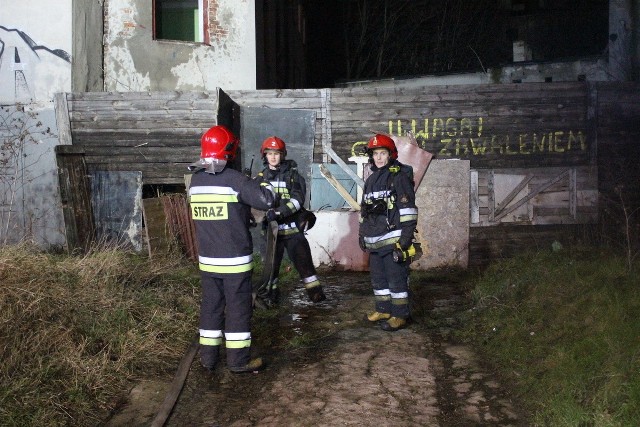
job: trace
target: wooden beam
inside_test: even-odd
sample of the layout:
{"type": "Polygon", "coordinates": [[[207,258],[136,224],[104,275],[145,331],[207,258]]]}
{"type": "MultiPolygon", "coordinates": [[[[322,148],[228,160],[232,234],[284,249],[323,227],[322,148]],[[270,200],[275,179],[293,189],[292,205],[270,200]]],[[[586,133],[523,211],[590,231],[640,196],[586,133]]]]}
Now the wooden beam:
{"type": "Polygon", "coordinates": [[[71,145],[72,141],[70,123],[70,119],[66,93],[56,93],[54,96],[55,114],[58,130],[60,145],[71,145]]]}
{"type": "Polygon", "coordinates": [[[488,174],[487,180],[488,198],[488,207],[489,211],[488,214],[488,218],[489,222],[495,221],[495,191],[494,176],[494,172],[492,169],[488,174]]]}
{"type": "Polygon", "coordinates": [[[361,206],[353,198],[350,194],[333,176],[323,163],[319,168],[320,171],[323,176],[338,192],[345,200],[354,210],[359,211],[361,206]]]}
{"type": "Polygon", "coordinates": [[[323,148],[326,153],[330,155],[330,156],[356,183],[358,185],[364,189],[364,182],[362,178],[358,177],[356,173],[351,170],[348,166],[335,152],[330,146],[324,145],[323,148]]]}

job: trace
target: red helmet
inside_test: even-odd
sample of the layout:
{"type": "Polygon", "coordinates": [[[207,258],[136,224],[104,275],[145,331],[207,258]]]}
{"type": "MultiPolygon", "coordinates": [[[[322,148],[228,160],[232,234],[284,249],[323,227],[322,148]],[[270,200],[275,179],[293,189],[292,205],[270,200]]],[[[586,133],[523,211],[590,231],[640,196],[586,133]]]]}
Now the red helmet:
{"type": "Polygon", "coordinates": [[[283,156],[286,156],[287,151],[286,150],[286,146],[285,142],[281,139],[275,136],[270,136],[263,141],[260,152],[263,158],[265,154],[265,150],[276,150],[281,152],[283,156]]]}
{"type": "Polygon", "coordinates": [[[239,141],[231,131],[223,126],[219,125],[211,128],[202,135],[201,142],[201,158],[212,158],[229,161],[233,160],[236,156],[237,149],[239,145],[239,141]]]}
{"type": "Polygon", "coordinates": [[[393,139],[386,135],[381,134],[377,134],[370,139],[367,145],[367,152],[370,156],[375,148],[384,148],[388,150],[392,159],[398,159],[398,154],[397,149],[393,139]]]}

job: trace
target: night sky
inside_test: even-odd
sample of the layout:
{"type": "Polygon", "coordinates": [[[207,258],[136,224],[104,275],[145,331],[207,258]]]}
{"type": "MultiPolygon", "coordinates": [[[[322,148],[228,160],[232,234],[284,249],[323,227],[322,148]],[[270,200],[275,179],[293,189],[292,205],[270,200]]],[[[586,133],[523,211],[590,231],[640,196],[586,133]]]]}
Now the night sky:
{"type": "MultiPolygon", "coordinates": [[[[326,0],[306,2],[307,41],[307,88],[332,87],[335,82],[372,78],[404,77],[431,74],[477,71],[506,64],[512,62],[512,44],[514,40],[525,39],[533,51],[533,61],[549,61],[605,54],[608,34],[608,0],[561,0],[547,1],[544,9],[538,7],[539,1],[513,1],[522,4],[520,11],[505,11],[497,8],[498,0],[460,1],[456,10],[446,9],[457,1],[439,2],[424,0],[389,0],[389,4],[396,7],[404,5],[407,16],[400,17],[394,29],[406,25],[399,33],[406,33],[416,27],[415,35],[405,40],[396,41],[392,51],[397,52],[395,61],[381,76],[376,76],[372,66],[364,67],[360,75],[347,77],[346,41],[347,28],[353,33],[358,24],[345,14],[347,4],[365,0],[326,0]],[[437,46],[435,40],[441,36],[450,40],[437,46]]],[[[373,18],[368,27],[375,31],[381,27],[381,18],[373,18]]],[[[365,54],[378,48],[379,42],[373,39],[365,50],[365,54]]],[[[384,4],[370,1],[368,6],[384,4]]]]}

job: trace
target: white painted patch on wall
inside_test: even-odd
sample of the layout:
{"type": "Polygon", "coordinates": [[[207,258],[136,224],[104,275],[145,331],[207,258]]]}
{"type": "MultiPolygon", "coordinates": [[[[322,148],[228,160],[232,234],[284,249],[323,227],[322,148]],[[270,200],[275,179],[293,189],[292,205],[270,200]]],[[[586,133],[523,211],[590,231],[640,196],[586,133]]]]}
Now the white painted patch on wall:
{"type": "Polygon", "coordinates": [[[111,81],[115,83],[115,88],[111,90],[126,92],[137,91],[147,91],[150,89],[151,81],[149,73],[141,73],[136,70],[131,52],[126,43],[124,47],[111,47],[110,51],[110,55],[112,59],[106,66],[106,73],[111,81]]]}

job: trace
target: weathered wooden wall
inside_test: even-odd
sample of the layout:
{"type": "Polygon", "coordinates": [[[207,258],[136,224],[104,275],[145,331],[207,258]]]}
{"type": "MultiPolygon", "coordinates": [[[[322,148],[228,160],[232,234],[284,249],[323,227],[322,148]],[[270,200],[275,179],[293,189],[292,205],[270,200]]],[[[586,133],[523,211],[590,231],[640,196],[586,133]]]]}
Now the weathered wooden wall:
{"type": "MultiPolygon", "coordinates": [[[[567,239],[586,235],[584,224],[607,222],[619,230],[620,222],[602,214],[608,210],[621,217],[619,189],[623,188],[625,207],[632,209],[640,207],[638,161],[640,154],[640,84],[570,82],[533,84],[434,86],[418,88],[367,88],[231,91],[225,92],[238,106],[312,110],[316,112],[314,159],[317,163],[330,161],[328,146],[344,161],[361,151],[367,140],[377,131],[400,136],[412,131],[419,144],[437,159],[469,159],[476,187],[472,191],[470,231],[470,264],[481,264],[510,250],[496,248],[496,242],[522,248],[530,245],[530,238],[540,236],[542,241],[558,238],[567,239]]],[[[107,170],[141,170],[145,184],[182,183],[185,167],[199,155],[199,136],[216,121],[217,93],[88,93],[67,95],[73,144],[84,149],[88,167],[107,170]]]]}
{"type": "Polygon", "coordinates": [[[570,83],[510,84],[499,85],[431,86],[419,88],[360,88],[332,90],[330,97],[331,144],[341,157],[346,158],[372,136],[372,132],[383,132],[399,135],[412,131],[419,145],[439,158],[470,159],[472,169],[584,165],[591,162],[595,152],[594,135],[588,135],[588,86],[584,83],[570,83]]]}
{"type": "Polygon", "coordinates": [[[97,170],[142,171],[144,184],[181,184],[188,164],[199,159],[200,135],[216,123],[217,101],[217,92],[171,92],[117,93],[107,92],[103,93],[75,93],[67,95],[73,145],[84,148],[87,167],[97,170]]]}

